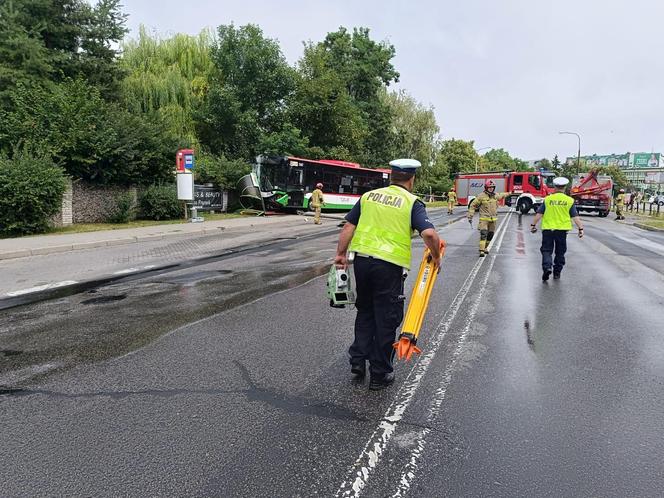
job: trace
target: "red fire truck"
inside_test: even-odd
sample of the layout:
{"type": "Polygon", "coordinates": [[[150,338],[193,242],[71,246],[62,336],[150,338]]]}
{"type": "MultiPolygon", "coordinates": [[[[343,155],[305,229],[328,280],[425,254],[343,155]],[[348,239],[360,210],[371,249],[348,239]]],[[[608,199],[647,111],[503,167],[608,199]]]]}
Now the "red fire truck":
{"type": "Polygon", "coordinates": [[[537,171],[501,171],[497,172],[469,173],[460,173],[456,175],[455,184],[459,205],[469,205],[475,197],[483,191],[485,180],[491,179],[496,185],[496,193],[508,192],[512,195],[504,202],[509,206],[516,202],[516,207],[522,214],[526,214],[531,209],[536,210],[546,196],[554,191],[553,182],[554,174],[537,171]]]}

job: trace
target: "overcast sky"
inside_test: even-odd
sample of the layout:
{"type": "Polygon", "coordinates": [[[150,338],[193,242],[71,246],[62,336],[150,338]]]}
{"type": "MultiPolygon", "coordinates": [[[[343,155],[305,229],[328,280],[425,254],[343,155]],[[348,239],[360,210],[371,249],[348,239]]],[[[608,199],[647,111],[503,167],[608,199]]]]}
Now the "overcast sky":
{"type": "Polygon", "coordinates": [[[387,40],[397,48],[394,64],[401,75],[399,85],[424,104],[434,106],[442,137],[474,140],[476,148],[487,147],[503,148],[523,159],[576,155],[577,141],[575,136],[557,134],[561,131],[575,131],[581,135],[581,153],[664,152],[664,0],[497,0],[357,1],[236,0],[232,1],[124,0],[124,11],[129,14],[128,26],[135,37],[140,23],[163,36],[179,32],[195,34],[204,28],[227,24],[258,24],[268,38],[277,39],[287,60],[293,65],[301,56],[303,40],[321,41],[328,32],[344,27],[369,27],[374,40],[387,40]]]}

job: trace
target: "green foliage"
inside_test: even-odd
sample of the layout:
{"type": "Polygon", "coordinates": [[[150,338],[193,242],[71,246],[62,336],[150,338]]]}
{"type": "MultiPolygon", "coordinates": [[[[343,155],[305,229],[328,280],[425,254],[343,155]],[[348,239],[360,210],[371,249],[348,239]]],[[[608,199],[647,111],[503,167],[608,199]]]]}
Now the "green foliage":
{"type": "Polygon", "coordinates": [[[47,151],[71,176],[99,184],[146,184],[170,177],[174,152],[178,144],[161,120],[130,113],[116,104],[106,102],[101,96],[99,90],[80,80],[52,85],[50,91],[44,88],[19,86],[11,95],[12,110],[0,114],[0,150],[10,153],[15,144],[24,143],[32,148],[47,151]]]}
{"type": "MultiPolygon", "coordinates": [[[[378,43],[370,39],[369,28],[354,28],[352,35],[345,27],[340,27],[337,32],[328,33],[324,41],[317,46],[325,55],[321,61],[326,69],[337,75],[355,107],[355,113],[359,113],[357,121],[361,121],[364,125],[359,129],[366,135],[362,137],[362,153],[358,160],[368,166],[383,165],[392,158],[392,127],[391,110],[386,102],[381,99],[380,94],[382,90],[393,82],[398,82],[399,74],[391,63],[396,53],[395,48],[386,42],[378,43]]],[[[345,146],[353,153],[353,147],[348,147],[346,143],[335,144],[345,146]]],[[[312,144],[318,145],[312,139],[312,144]]]]}
{"type": "Polygon", "coordinates": [[[126,223],[135,219],[136,215],[136,206],[133,195],[128,192],[119,194],[115,199],[116,203],[115,210],[108,220],[111,223],[126,223]]]}
{"type": "Polygon", "coordinates": [[[389,93],[383,91],[382,96],[391,111],[394,148],[393,156],[414,158],[418,160],[425,166],[433,165],[436,157],[436,142],[439,130],[432,107],[428,108],[419,103],[402,89],[401,91],[389,93]]]}
{"type": "Polygon", "coordinates": [[[224,189],[234,189],[241,177],[247,174],[251,171],[251,166],[243,160],[229,160],[223,156],[218,156],[207,153],[201,153],[197,158],[196,171],[197,181],[204,183],[213,183],[224,189]]]}
{"type": "Polygon", "coordinates": [[[140,209],[140,217],[144,219],[163,220],[181,218],[184,213],[181,201],[177,199],[177,190],[175,184],[164,184],[162,185],[153,185],[147,188],[142,194],[139,201],[140,209]]]}
{"type": "Polygon", "coordinates": [[[197,37],[179,34],[167,39],[150,36],[146,31],[141,25],[138,39],[129,41],[123,44],[123,56],[120,60],[121,67],[128,73],[122,84],[123,100],[133,113],[159,114],[169,125],[171,133],[190,143],[196,143],[193,116],[193,109],[199,106],[208,89],[208,78],[214,67],[210,55],[210,49],[213,43],[212,33],[204,29],[197,37]]]}
{"type": "Polygon", "coordinates": [[[328,157],[343,159],[331,153],[342,146],[348,155],[345,159],[359,161],[366,155],[364,145],[369,133],[369,126],[363,113],[347,91],[346,83],[330,63],[330,56],[321,44],[315,45],[311,43],[305,46],[303,58],[299,62],[299,76],[295,92],[289,103],[289,116],[294,126],[303,131],[312,147],[307,153],[307,157],[318,158],[328,157]]]}
{"type": "Polygon", "coordinates": [[[499,149],[492,149],[484,154],[482,163],[485,170],[498,171],[508,170],[513,171],[527,171],[531,169],[526,162],[520,159],[512,157],[508,152],[501,148],[499,149]]]}
{"type": "Polygon", "coordinates": [[[0,235],[17,235],[37,233],[46,231],[49,227],[49,219],[60,209],[65,188],[65,176],[63,170],[55,165],[48,156],[40,155],[32,155],[24,150],[15,153],[11,160],[6,156],[0,156],[0,235]]]}
{"type": "Polygon", "coordinates": [[[293,92],[295,72],[287,63],[276,40],[265,38],[259,27],[251,24],[237,28],[233,24],[218,27],[218,41],[212,45],[211,56],[215,71],[210,80],[209,89],[204,102],[196,115],[199,140],[213,152],[234,159],[251,159],[257,154],[256,147],[265,135],[282,129],[286,99],[293,92]]]}
{"type": "Polygon", "coordinates": [[[538,163],[538,168],[541,169],[552,170],[553,167],[551,162],[547,159],[546,158],[542,158],[538,163]]]}
{"type": "Polygon", "coordinates": [[[479,159],[478,153],[474,150],[474,143],[471,141],[467,141],[456,139],[441,141],[438,153],[438,160],[445,164],[449,172],[450,179],[454,177],[457,173],[464,172],[473,172],[479,159]]]}
{"type": "Polygon", "coordinates": [[[117,95],[117,84],[122,75],[116,63],[118,52],[115,48],[126,32],[126,16],[120,11],[120,0],[101,0],[94,6],[83,0],[10,0],[0,6],[0,89],[9,90],[17,83],[43,86],[52,81],[61,81],[68,78],[82,78],[101,89],[106,98],[117,95]]]}
{"type": "Polygon", "coordinates": [[[301,130],[286,122],[281,130],[264,135],[258,143],[256,150],[259,154],[268,155],[287,155],[305,157],[308,152],[308,139],[301,136],[301,130]]]}

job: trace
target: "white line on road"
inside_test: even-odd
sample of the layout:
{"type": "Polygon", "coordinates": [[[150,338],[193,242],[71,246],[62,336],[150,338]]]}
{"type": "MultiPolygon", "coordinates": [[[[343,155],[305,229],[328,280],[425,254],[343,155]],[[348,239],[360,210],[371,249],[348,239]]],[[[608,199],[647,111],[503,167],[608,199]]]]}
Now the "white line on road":
{"type": "Polygon", "coordinates": [[[130,268],[126,269],[120,270],[113,272],[113,275],[120,275],[132,273],[140,271],[140,268],[130,268]]]}
{"type": "Polygon", "coordinates": [[[47,290],[74,284],[78,283],[77,281],[67,280],[43,285],[15,291],[7,292],[5,296],[13,297],[32,293],[47,290]]]}
{"type": "MultiPolygon", "coordinates": [[[[487,258],[482,258],[477,261],[445,314],[437,326],[425,352],[420,356],[418,361],[409,373],[378,426],[369,439],[360,455],[353,465],[336,493],[337,496],[360,496],[361,492],[365,488],[371,473],[375,470],[389,441],[396,431],[398,425],[411,402],[420,384],[440,346],[444,338],[472,287],[482,265],[487,258]]],[[[511,211],[504,219],[497,231],[500,235],[498,244],[502,243],[502,238],[511,214],[511,211]]],[[[415,448],[411,454],[411,460],[415,459],[415,465],[423,447],[423,443],[415,448]]],[[[420,435],[420,440],[424,437],[429,430],[425,429],[424,433],[420,435]]],[[[495,254],[491,254],[491,266],[495,260],[495,254]]],[[[487,271],[484,278],[488,278],[489,272],[487,271]]]]}
{"type": "MultiPolygon", "coordinates": [[[[501,233],[494,252],[490,257],[489,266],[482,279],[478,292],[475,296],[465,320],[465,324],[459,338],[451,359],[446,368],[439,386],[433,395],[429,406],[426,421],[427,425],[432,424],[439,412],[446,395],[447,389],[451,382],[453,373],[480,305],[484,291],[487,287],[487,283],[496,258],[496,252],[500,249],[506,230],[501,233]]],[[[425,427],[417,436],[415,440],[415,446],[398,482],[397,489],[392,496],[396,498],[405,496],[411,486],[413,480],[417,474],[419,459],[423,455],[426,444],[426,438],[431,429],[425,427]]]]}

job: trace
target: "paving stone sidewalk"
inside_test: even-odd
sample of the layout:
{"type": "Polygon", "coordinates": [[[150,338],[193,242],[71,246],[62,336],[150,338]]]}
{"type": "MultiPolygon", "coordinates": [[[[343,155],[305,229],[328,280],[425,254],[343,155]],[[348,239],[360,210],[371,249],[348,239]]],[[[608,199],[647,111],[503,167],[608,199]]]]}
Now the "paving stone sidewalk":
{"type": "Polygon", "coordinates": [[[5,239],[0,239],[0,260],[10,259],[74,251],[78,250],[162,240],[173,237],[193,238],[200,236],[223,233],[228,234],[235,232],[245,233],[283,226],[299,226],[310,220],[308,217],[289,215],[277,215],[279,216],[231,218],[223,220],[207,221],[200,223],[187,223],[167,225],[159,225],[133,228],[80,233],[58,234],[51,234],[5,239]]]}

